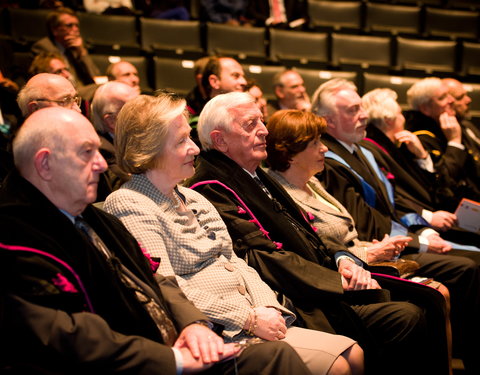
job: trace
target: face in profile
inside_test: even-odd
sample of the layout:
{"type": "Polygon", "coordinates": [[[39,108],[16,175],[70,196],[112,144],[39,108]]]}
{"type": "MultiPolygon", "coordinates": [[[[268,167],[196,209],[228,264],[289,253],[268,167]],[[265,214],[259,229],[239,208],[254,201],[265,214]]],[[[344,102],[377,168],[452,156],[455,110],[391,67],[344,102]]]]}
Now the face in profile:
{"type": "Polygon", "coordinates": [[[188,123],[185,115],[179,115],[169,126],[165,142],[165,146],[160,156],[158,164],[164,175],[168,176],[168,180],[176,184],[194,175],[195,170],[194,165],[195,157],[200,151],[199,149],[190,137],[191,128],[188,123]]]}
{"type": "Polygon", "coordinates": [[[60,207],[75,215],[77,211],[81,212],[89,204],[95,202],[97,194],[97,189],[100,176],[107,168],[106,162],[99,151],[100,140],[93,127],[86,119],[77,120],[76,115],[73,120],[64,129],[62,145],[57,145],[52,152],[52,156],[50,164],[51,172],[51,189],[59,203],[60,207]]]}
{"type": "Polygon", "coordinates": [[[325,154],[329,149],[321,142],[321,136],[318,136],[317,138],[310,141],[305,149],[292,157],[290,163],[291,168],[298,172],[310,177],[318,173],[322,172],[324,168],[324,164],[325,154]]]}
{"type": "Polygon", "coordinates": [[[239,106],[231,110],[235,118],[230,131],[223,131],[224,139],[227,148],[226,155],[235,161],[241,166],[248,170],[254,170],[267,157],[266,146],[266,138],[268,132],[262,120],[263,116],[255,102],[250,104],[239,106]]]}

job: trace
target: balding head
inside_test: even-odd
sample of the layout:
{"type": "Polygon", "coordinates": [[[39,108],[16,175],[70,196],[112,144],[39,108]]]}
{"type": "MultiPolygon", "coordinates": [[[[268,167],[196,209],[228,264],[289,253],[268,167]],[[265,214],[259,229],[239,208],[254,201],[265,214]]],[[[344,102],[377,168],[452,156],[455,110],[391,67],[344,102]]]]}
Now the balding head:
{"type": "Polygon", "coordinates": [[[125,61],[120,61],[110,65],[107,69],[107,76],[110,81],[117,81],[122,82],[132,87],[136,88],[140,94],[140,82],[137,68],[129,62],[125,61]]]}
{"type": "Polygon", "coordinates": [[[123,106],[126,102],[138,96],[139,94],[138,90],[124,83],[115,81],[111,81],[101,85],[96,91],[92,103],[92,118],[95,128],[101,133],[114,133],[115,129],[116,117],[123,106]]]}
{"type": "Polygon", "coordinates": [[[469,117],[469,106],[472,100],[469,96],[467,91],[463,83],[453,78],[445,78],[441,80],[447,88],[448,92],[453,98],[453,102],[451,106],[458,120],[462,120],[469,117]]]}
{"type": "Polygon", "coordinates": [[[32,77],[26,84],[19,93],[17,99],[18,104],[22,112],[23,116],[27,117],[40,108],[55,106],[59,106],[81,112],[77,100],[78,96],[74,87],[70,81],[62,76],[55,74],[45,73],[41,73],[32,77]]]}
{"type": "Polygon", "coordinates": [[[81,114],[66,108],[52,107],[38,110],[28,117],[20,129],[13,142],[13,152],[15,165],[22,176],[31,183],[51,201],[55,206],[75,216],[81,213],[88,204],[95,201],[99,175],[106,170],[107,166],[105,161],[98,151],[100,141],[90,122],[81,114]]]}

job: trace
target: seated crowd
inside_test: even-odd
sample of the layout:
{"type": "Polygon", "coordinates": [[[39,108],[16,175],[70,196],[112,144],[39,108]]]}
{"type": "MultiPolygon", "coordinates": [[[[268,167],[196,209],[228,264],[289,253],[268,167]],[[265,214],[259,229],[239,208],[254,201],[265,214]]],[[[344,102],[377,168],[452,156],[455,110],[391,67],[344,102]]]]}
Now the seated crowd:
{"type": "Polygon", "coordinates": [[[107,83],[94,83],[97,73],[83,45],[76,16],[67,12],[50,19],[50,36],[34,45],[37,55],[30,69],[31,77],[21,88],[5,84],[9,95],[1,95],[0,118],[2,123],[0,213],[1,294],[0,329],[4,341],[0,369],[14,373],[74,374],[96,369],[108,373],[317,374],[452,374],[452,358],[462,359],[466,374],[480,373],[476,350],[480,329],[480,243],[478,234],[459,228],[455,210],[463,198],[480,201],[480,131],[468,118],[469,97],[460,81],[430,77],[418,81],[408,90],[409,110],[402,111],[393,90],[378,88],[360,96],[354,83],[341,79],[327,80],[310,98],[299,73],[288,68],[273,78],[276,100],[266,103],[260,86],[246,77],[241,64],[231,57],[209,56],[196,61],[194,86],[186,98],[167,91],[142,92],[136,67],[123,61],[110,65],[107,83]]]}

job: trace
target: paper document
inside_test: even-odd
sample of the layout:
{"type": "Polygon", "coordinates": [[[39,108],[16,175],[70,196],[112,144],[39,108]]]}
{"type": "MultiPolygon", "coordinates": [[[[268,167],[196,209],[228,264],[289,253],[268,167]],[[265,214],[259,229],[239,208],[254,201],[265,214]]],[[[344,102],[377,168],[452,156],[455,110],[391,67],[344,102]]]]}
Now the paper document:
{"type": "Polygon", "coordinates": [[[480,233],[480,203],[469,199],[463,198],[455,212],[458,220],[458,226],[466,230],[476,233],[480,233]]]}

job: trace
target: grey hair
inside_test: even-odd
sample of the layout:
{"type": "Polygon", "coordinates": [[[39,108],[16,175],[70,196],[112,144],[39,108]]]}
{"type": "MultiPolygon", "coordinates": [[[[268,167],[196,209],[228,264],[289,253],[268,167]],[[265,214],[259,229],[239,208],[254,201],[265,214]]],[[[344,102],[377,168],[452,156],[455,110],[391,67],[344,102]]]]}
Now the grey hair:
{"type": "Polygon", "coordinates": [[[428,77],[416,82],[411,86],[407,92],[407,97],[408,103],[411,108],[415,110],[419,110],[422,105],[429,103],[431,99],[435,96],[436,91],[444,85],[441,79],[437,77],[428,77]]]}
{"type": "Polygon", "coordinates": [[[204,150],[210,150],[213,146],[210,134],[213,130],[222,129],[226,130],[227,132],[231,130],[231,124],[235,118],[235,114],[232,110],[238,107],[250,104],[255,103],[255,99],[250,94],[243,92],[232,92],[216,96],[207,102],[200,114],[197,127],[199,139],[204,150]]]}
{"type": "Polygon", "coordinates": [[[356,85],[352,82],[342,78],[334,78],[325,82],[319,86],[313,95],[312,100],[312,112],[318,115],[323,117],[332,114],[335,110],[335,104],[334,95],[339,91],[343,89],[351,89],[357,91],[356,85]]]}
{"type": "Polygon", "coordinates": [[[392,119],[396,117],[399,105],[398,106],[397,99],[398,95],[394,90],[387,88],[377,88],[366,93],[362,98],[362,103],[363,107],[367,113],[369,121],[371,122],[380,129],[384,129],[386,125],[385,119],[392,119]]]}

